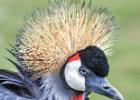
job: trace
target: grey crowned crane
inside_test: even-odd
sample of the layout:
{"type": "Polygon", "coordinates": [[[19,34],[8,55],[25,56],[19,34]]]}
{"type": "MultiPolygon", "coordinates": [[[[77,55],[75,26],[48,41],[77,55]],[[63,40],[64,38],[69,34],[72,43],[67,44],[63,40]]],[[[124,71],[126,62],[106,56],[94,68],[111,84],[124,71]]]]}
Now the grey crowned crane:
{"type": "Polygon", "coordinates": [[[89,100],[88,95],[93,92],[103,95],[116,100],[123,100],[122,96],[117,89],[116,89],[108,82],[106,78],[109,72],[109,65],[106,56],[110,55],[112,51],[111,48],[113,44],[113,35],[112,33],[115,28],[113,24],[113,19],[106,9],[102,8],[96,8],[92,6],[92,2],[88,2],[88,3],[83,0],[67,0],[69,1],[61,0],[57,0],[53,1],[50,1],[48,6],[46,10],[36,9],[32,14],[32,19],[26,19],[24,24],[17,36],[16,44],[11,50],[7,50],[18,60],[15,62],[10,59],[7,59],[11,62],[16,66],[18,72],[14,72],[5,70],[0,70],[0,100],[89,100]]]}

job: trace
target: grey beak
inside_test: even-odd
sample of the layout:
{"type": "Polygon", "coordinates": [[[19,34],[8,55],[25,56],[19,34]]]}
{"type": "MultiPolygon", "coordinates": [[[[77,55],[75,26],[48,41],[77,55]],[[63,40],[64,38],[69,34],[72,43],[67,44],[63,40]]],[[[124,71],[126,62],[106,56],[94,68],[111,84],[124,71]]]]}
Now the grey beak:
{"type": "Polygon", "coordinates": [[[89,92],[93,92],[106,96],[115,100],[124,100],[123,97],[120,92],[107,81],[107,79],[100,77],[99,77],[95,75],[93,77],[89,77],[85,80],[88,81],[86,83],[87,91],[89,92]]]}

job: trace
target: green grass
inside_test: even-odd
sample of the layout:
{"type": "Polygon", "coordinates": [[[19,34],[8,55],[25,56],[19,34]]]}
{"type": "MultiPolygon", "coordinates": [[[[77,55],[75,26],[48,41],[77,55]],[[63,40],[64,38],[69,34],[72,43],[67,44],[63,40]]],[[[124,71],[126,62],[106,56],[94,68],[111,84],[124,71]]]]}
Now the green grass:
{"type": "MultiPolygon", "coordinates": [[[[116,23],[120,26],[120,30],[116,32],[117,34],[117,41],[113,56],[109,57],[109,61],[111,69],[110,68],[110,73],[108,78],[111,82],[113,84],[121,91],[125,98],[125,100],[140,100],[140,70],[140,65],[139,61],[140,55],[140,26],[140,0],[94,0],[95,4],[106,6],[112,13],[115,17],[116,19],[116,23]]],[[[47,3],[46,0],[0,0],[0,64],[1,68],[6,69],[15,70],[14,66],[8,62],[5,58],[6,57],[14,59],[5,49],[6,48],[10,48],[9,43],[13,43],[15,42],[15,38],[17,31],[17,29],[19,29],[23,22],[23,17],[30,14],[32,10],[36,7],[46,7],[47,3]]],[[[94,94],[90,96],[92,96],[93,100],[111,100],[109,99],[104,97],[96,94],[94,94]]]]}

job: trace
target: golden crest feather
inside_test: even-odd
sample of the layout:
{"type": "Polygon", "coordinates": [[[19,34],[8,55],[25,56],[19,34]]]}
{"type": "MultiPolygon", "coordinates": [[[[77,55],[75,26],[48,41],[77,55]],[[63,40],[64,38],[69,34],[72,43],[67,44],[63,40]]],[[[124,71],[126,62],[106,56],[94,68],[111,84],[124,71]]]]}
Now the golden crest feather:
{"type": "Polygon", "coordinates": [[[112,18],[106,9],[102,8],[97,9],[91,6],[91,2],[87,3],[83,0],[71,0],[66,2],[65,0],[56,0],[55,2],[51,1],[48,6],[46,10],[41,10],[37,9],[32,15],[33,15],[32,19],[28,20],[29,19],[26,20],[24,26],[20,29],[22,30],[17,38],[16,47],[16,53],[19,60],[24,69],[29,73],[32,74],[31,78],[35,78],[45,74],[46,73],[50,72],[57,71],[62,68],[63,65],[67,59],[69,57],[78,51],[90,45],[95,45],[102,49],[106,54],[106,55],[110,55],[112,50],[111,49],[111,48],[113,44],[113,39],[112,32],[114,29],[112,18]]]}

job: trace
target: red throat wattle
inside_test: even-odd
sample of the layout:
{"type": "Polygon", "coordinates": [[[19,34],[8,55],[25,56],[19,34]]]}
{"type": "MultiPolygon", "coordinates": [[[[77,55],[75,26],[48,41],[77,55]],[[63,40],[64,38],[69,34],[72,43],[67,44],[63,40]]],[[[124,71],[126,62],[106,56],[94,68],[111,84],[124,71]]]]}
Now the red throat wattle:
{"type": "Polygon", "coordinates": [[[82,94],[80,95],[73,96],[72,95],[71,100],[83,100],[83,95],[82,94]]]}

